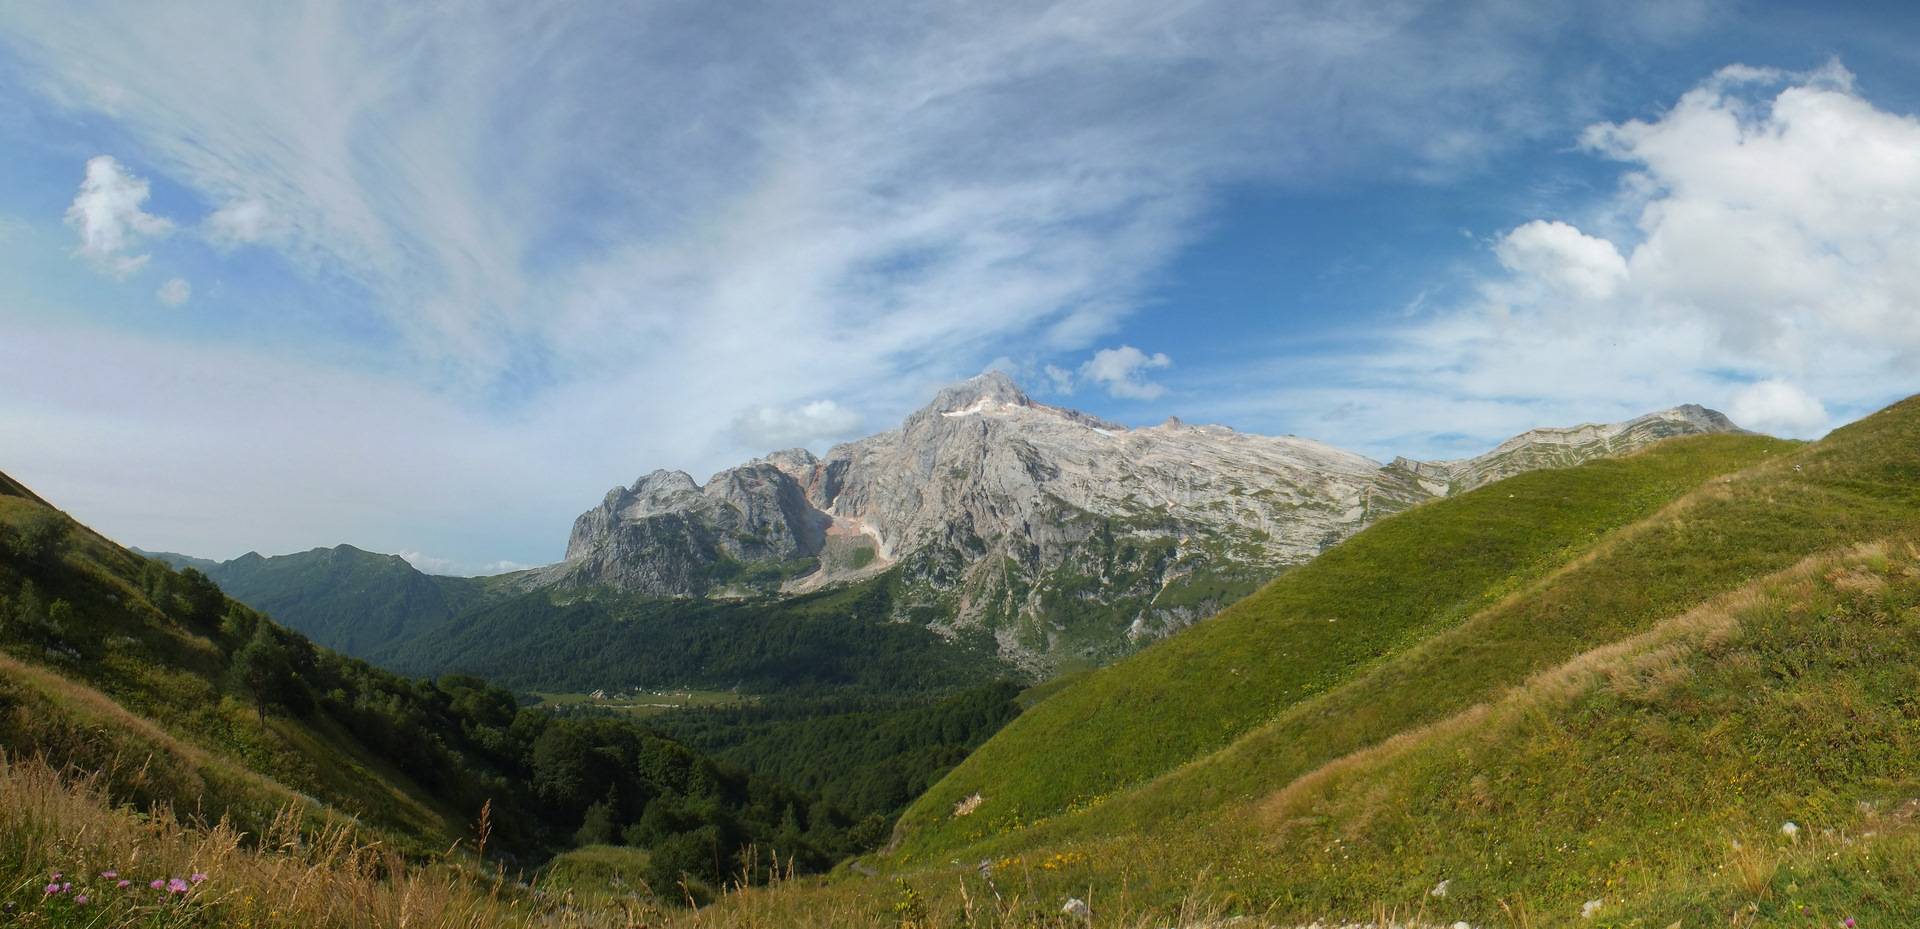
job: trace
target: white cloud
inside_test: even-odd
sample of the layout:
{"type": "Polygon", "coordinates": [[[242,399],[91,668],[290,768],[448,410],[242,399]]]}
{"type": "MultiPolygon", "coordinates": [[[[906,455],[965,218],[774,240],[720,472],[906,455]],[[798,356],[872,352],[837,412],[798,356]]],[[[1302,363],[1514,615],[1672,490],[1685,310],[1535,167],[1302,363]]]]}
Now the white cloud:
{"type": "Polygon", "coordinates": [[[156,292],[156,298],[168,306],[177,307],[185,303],[191,295],[191,285],[185,279],[173,278],[163,283],[156,292]]]}
{"type": "Polygon", "coordinates": [[[1879,109],[1856,92],[1846,71],[1834,65],[1806,75],[1733,66],[1716,73],[1655,120],[1595,125],[1582,136],[1590,151],[1628,165],[1617,198],[1579,224],[1537,219],[1497,239],[1492,250],[1504,273],[1482,283],[1477,304],[1427,316],[1384,337],[1387,346],[1276,376],[1320,379],[1301,388],[1301,420],[1349,401],[1366,413],[1338,423],[1339,440],[1367,444],[1373,453],[1438,451],[1422,428],[1464,431],[1488,443],[1534,425],[1623,418],[1689,401],[1720,408],[1748,428],[1805,438],[1920,388],[1920,122],[1879,109]],[[1401,446],[1377,441],[1399,431],[1401,446]]]}
{"type": "Polygon", "coordinates": [[[1821,402],[1798,387],[1778,378],[1774,378],[1749,385],[1735,393],[1726,412],[1737,424],[1755,431],[1790,437],[1814,438],[1826,431],[1830,417],[1821,402]]]}
{"type": "Polygon", "coordinates": [[[735,437],[746,446],[764,450],[773,450],[804,446],[821,441],[847,437],[857,432],[864,423],[864,417],[854,411],[841,408],[832,400],[818,400],[792,408],[761,407],[743,414],[734,421],[733,430],[735,437]]]}
{"type": "Polygon", "coordinates": [[[1072,395],[1074,388],[1074,377],[1072,372],[1047,363],[1042,369],[1042,373],[1051,387],[1053,392],[1066,395],[1072,395]]]}
{"type": "Polygon", "coordinates": [[[434,557],[415,551],[402,551],[395,553],[401,558],[418,570],[424,573],[442,575],[451,575],[455,574],[453,561],[446,559],[434,557]]]}
{"type": "Polygon", "coordinates": [[[1152,400],[1165,392],[1164,386],[1142,378],[1141,374],[1147,370],[1171,365],[1171,359],[1163,353],[1149,355],[1129,345],[1123,345],[1118,348],[1100,350],[1079,369],[1080,376],[1087,381],[1104,385],[1111,396],[1132,399],[1152,400]]]}
{"type": "Polygon", "coordinates": [[[144,238],[164,235],[173,228],[169,220],[143,212],[141,206],[149,197],[149,183],[127,172],[112,156],[102,155],[88,160],[80,191],[66,213],[66,221],[80,232],[82,243],[75,253],[90,259],[105,271],[119,277],[125,277],[145,264],[151,256],[122,254],[144,238]]]}
{"type": "MultiPolygon", "coordinates": [[[[1559,38],[1593,24],[1572,0],[1354,4],[1259,0],[873,3],[861,0],[767,4],[740,18],[697,3],[650,5],[533,2],[473,8],[348,0],[212,1],[165,9],[128,0],[89,0],[85,16],[53,4],[0,4],[8,71],[58,110],[129,141],[128,158],[219,209],[200,229],[218,247],[270,247],[308,281],[298,339],[264,324],[223,344],[262,352],[251,371],[340,366],[245,394],[202,379],[228,366],[199,355],[162,352],[128,369],[155,383],[186,383],[175,404],[215,413],[228,430],[193,443],[143,432],[142,468],[166,474],[178,514],[221,513],[202,522],[168,521],[138,481],[113,478],[104,462],[125,462],[126,427],[18,432],[9,447],[56,479],[77,507],[143,514],[142,531],[200,533],[199,550],[264,548],[266,525],[291,550],[336,542],[426,549],[473,564],[497,557],[474,539],[557,547],[569,521],[612,481],[656,465],[706,473],[756,451],[856,427],[848,409],[804,413],[823,395],[890,425],[928,393],[1002,353],[1041,361],[1103,345],[1230,183],[1310,187],[1326,179],[1446,177],[1527,139],[1563,135],[1594,116],[1584,83],[1543,80],[1568,68],[1559,38]],[[429,540],[393,527],[431,519],[447,526],[429,540]],[[515,509],[471,506],[515,488],[515,509]],[[283,493],[299,477],[314,478],[310,496],[283,493]],[[317,440],[281,431],[312,419],[317,440]]],[[[9,329],[10,348],[63,363],[92,356],[86,341],[44,337],[30,352],[9,329]]],[[[1610,38],[1633,40],[1631,5],[1606,10],[1610,38]]],[[[4,426],[29,402],[0,391],[4,426]]],[[[71,405],[52,406],[73,422],[97,415],[71,405]]],[[[1115,392],[1159,390],[1123,377],[1115,392]]]]}
{"type": "MultiPolygon", "coordinates": [[[[10,48],[61,102],[108,115],[176,179],[222,207],[205,225],[215,244],[269,243],[323,282],[341,281],[368,300],[436,377],[459,374],[482,392],[534,359],[570,373],[756,350],[783,363],[742,381],[739,400],[788,384],[917,393],[900,375],[933,367],[946,379],[1006,349],[1082,350],[1131,312],[1148,277],[1186,243],[1216,184],[1246,180],[1309,183],[1332,172],[1445,174],[1583,111],[1581,95],[1532,78],[1562,66],[1543,40],[1587,25],[1576,4],[1479,3],[1441,17],[1412,2],[1372,5],[1263,2],[933,3],[883,13],[841,0],[772,5],[744,22],[693,4],[641,15],[628,7],[528,2],[486,12],[318,0],[272,6],[211,0],[186,13],[105,0],[86,18],[26,5],[0,6],[10,48]],[[607,95],[607,86],[652,87],[648,93],[607,95]]],[[[1687,29],[1652,1],[1608,10],[1608,36],[1622,40],[1687,29]]]]}
{"type": "Polygon", "coordinates": [[[434,575],[471,577],[497,575],[526,569],[535,566],[507,560],[501,560],[483,564],[469,564],[450,559],[436,557],[415,551],[401,551],[396,554],[422,573],[434,575]]]}
{"type": "Polygon", "coordinates": [[[218,247],[229,248],[266,241],[276,233],[268,203],[259,199],[248,199],[225,206],[209,216],[206,222],[205,237],[218,247]]]}
{"type": "Polygon", "coordinates": [[[1628,273],[1626,262],[1612,242],[1587,235],[1563,222],[1550,222],[1535,220],[1512,230],[1496,246],[1495,253],[1502,265],[1519,276],[1533,278],[1550,288],[1587,299],[1604,299],[1612,294],[1628,273]]]}

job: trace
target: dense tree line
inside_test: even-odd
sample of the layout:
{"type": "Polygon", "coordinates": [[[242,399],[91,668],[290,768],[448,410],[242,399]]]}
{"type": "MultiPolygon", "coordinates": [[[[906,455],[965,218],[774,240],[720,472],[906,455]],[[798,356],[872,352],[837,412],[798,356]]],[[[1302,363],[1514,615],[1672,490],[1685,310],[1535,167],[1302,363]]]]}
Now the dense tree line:
{"type": "Polygon", "coordinates": [[[742,706],[675,711],[656,718],[653,725],[683,744],[816,795],[858,815],[895,816],[962,759],[1020,713],[1020,685],[1004,681],[968,690],[930,704],[904,705],[899,700],[873,697],[844,697],[819,699],[771,698],[742,706]]]}
{"type": "Polygon", "coordinates": [[[818,869],[880,841],[882,823],[864,823],[794,788],[703,755],[629,720],[562,718],[521,706],[513,693],[472,676],[447,674],[434,681],[410,679],[323,649],[237,605],[226,617],[223,641],[232,644],[229,681],[267,712],[331,717],[417,784],[455,808],[473,810],[490,801],[494,842],[523,853],[584,844],[629,844],[651,850],[653,884],[670,888],[687,876],[710,885],[739,875],[744,846],[759,846],[761,868],[775,852],[803,870],[818,869]]]}
{"type": "Polygon", "coordinates": [[[521,706],[513,692],[468,675],[448,674],[434,680],[412,679],[324,649],[227,596],[203,573],[132,555],[79,531],[64,515],[15,502],[0,507],[0,648],[109,689],[130,708],[158,708],[173,696],[145,692],[101,656],[144,662],[171,675],[189,674],[254,708],[262,723],[271,717],[358,742],[364,751],[400,772],[440,807],[474,818],[489,807],[491,848],[532,863],[554,850],[587,843],[626,843],[650,850],[649,883],[673,901],[740,876],[745,862],[756,859],[763,880],[775,854],[801,871],[816,870],[883,840],[886,824],[879,816],[857,819],[807,793],[703,754],[630,720],[561,718],[521,706]]]}
{"type": "Polygon", "coordinates": [[[566,692],[672,686],[769,694],[822,695],[835,693],[933,695],[987,683],[1005,674],[990,639],[961,648],[918,623],[894,622],[899,579],[887,575],[859,585],[801,597],[757,600],[660,599],[598,591],[561,594],[539,591],[480,606],[369,656],[385,666],[423,675],[452,671],[476,674],[510,687],[566,692]]]}

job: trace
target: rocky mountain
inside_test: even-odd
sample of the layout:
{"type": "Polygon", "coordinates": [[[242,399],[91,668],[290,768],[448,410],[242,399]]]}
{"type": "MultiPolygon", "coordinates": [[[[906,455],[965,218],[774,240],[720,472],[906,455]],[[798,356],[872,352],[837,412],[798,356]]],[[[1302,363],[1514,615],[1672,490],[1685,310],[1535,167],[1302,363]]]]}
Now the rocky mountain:
{"type": "Polygon", "coordinates": [[[1107,660],[1200,619],[1384,516],[1516,473],[1625,453],[1672,434],[1740,431],[1722,415],[1692,405],[1613,425],[1534,430],[1478,458],[1441,462],[1396,461],[1388,465],[1309,439],[1255,435],[1175,420],[1136,430],[1032,399],[997,371],[949,387],[895,430],[833,447],[823,459],[801,448],[780,452],[719,473],[702,485],[683,472],[656,471],[613,491],[575,522],[565,561],[525,576],[527,586],[614,590],[651,596],[688,597],[794,594],[897,569],[906,588],[893,617],[949,635],[990,629],[1001,658],[1037,676],[1080,662],[1107,660]]]}
{"type": "Polygon", "coordinates": [[[1625,422],[1605,425],[1583,424],[1568,428],[1541,428],[1528,431],[1475,458],[1446,461],[1415,461],[1398,457],[1388,467],[1412,472],[1426,490],[1441,496],[1459,493],[1520,473],[1543,468],[1572,466],[1595,458],[1625,454],[1663,438],[1678,435],[1710,433],[1747,434],[1724,415],[1696,404],[1689,404],[1648,414],[1625,422]]]}

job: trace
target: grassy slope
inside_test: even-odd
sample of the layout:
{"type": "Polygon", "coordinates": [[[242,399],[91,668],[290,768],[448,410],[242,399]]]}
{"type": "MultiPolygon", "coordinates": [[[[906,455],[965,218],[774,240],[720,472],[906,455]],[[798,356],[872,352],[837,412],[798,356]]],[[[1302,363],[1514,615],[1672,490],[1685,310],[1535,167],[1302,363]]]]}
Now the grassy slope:
{"type": "MultiPolygon", "coordinates": [[[[1645,927],[1679,926],[1911,926],[1920,922],[1920,570],[1920,544],[1898,537],[1821,554],[1744,584],[1637,633],[1545,669],[1488,700],[1222,806],[1205,817],[1137,823],[1132,831],[1006,850],[985,869],[929,863],[906,877],[931,925],[1006,926],[1045,923],[1068,894],[1093,902],[1096,925],[1219,925],[1218,916],[1248,914],[1254,927],[1391,919],[1398,925],[1645,927]]],[[[776,891],[728,902],[732,910],[766,924],[805,924],[809,912],[883,912],[903,897],[890,881],[845,881],[823,891],[776,891]]],[[[747,918],[715,916],[707,925],[746,924],[747,918]]]]}
{"type": "MultiPolygon", "coordinates": [[[[0,745],[86,768],[114,772],[107,785],[116,796],[139,802],[163,799],[214,818],[231,813],[242,826],[256,826],[294,799],[318,813],[311,797],[394,830],[393,838],[435,847],[448,832],[448,818],[407,781],[335,727],[272,717],[263,726],[251,708],[220,694],[217,683],[224,670],[219,652],[205,637],[153,607],[139,583],[142,560],[83,527],[75,527],[58,562],[43,564],[13,560],[0,562],[0,587],[11,591],[21,577],[32,580],[43,605],[63,600],[72,610],[63,639],[77,646],[77,655],[39,647],[17,617],[0,618],[0,745]]],[[[0,494],[0,524],[17,527],[52,511],[35,496],[0,494]]],[[[8,480],[0,493],[18,485],[8,480]]]]}
{"type": "MultiPolygon", "coordinates": [[[[1751,436],[1708,436],[1670,440],[1627,458],[1595,462],[1578,468],[1525,474],[1480,491],[1427,505],[1384,521],[1217,616],[1136,656],[1066,686],[1012,723],[913,806],[902,819],[907,853],[927,855],[1092,804],[1225,748],[1254,729],[1290,713],[1324,723],[1322,736],[1344,737],[1360,719],[1329,717],[1316,709],[1357,679],[1392,675],[1396,663],[1434,635],[1453,629],[1607,540],[1615,530],[1652,514],[1706,478],[1790,453],[1795,443],[1751,436]],[[971,818],[956,820],[947,815],[957,801],[977,791],[987,800],[971,818]]],[[[1379,708],[1382,725],[1429,710],[1416,702],[1379,708]]]]}
{"type": "MultiPolygon", "coordinates": [[[[1517,922],[1501,905],[1549,907],[1539,924],[1559,924],[1590,899],[1657,926],[1682,913],[1784,912],[1788,903],[1908,918],[1920,874],[1876,857],[1894,844],[1911,851],[1916,733],[1911,640],[1920,628],[1914,549],[1906,543],[1792,570],[1803,557],[1867,540],[1920,536],[1920,400],[1908,400],[1801,450],[1703,485],[1653,516],[1624,528],[1453,627],[1288,710],[1232,744],[1086,811],[1038,824],[991,820],[971,848],[958,819],[924,831],[894,864],[1001,856],[1056,865],[1044,877],[1061,892],[1127,883],[1137,896],[1176,900],[1202,872],[1229,898],[1301,915],[1362,915],[1377,900],[1517,922]],[[1816,854],[1773,850],[1770,830],[1789,817],[1832,832],[1816,854]],[[1479,889],[1438,899],[1422,893],[1440,879],[1469,880],[1479,889]],[[1844,830],[1878,832],[1879,853],[1838,839],[1844,830]]],[[[938,810],[972,785],[941,786],[917,808],[938,810]]],[[[1072,746],[1034,762],[1055,769],[1076,767],[1072,746]]],[[[1124,742],[1100,754],[1103,768],[1140,749],[1124,742]]],[[[1056,695],[1015,725],[1040,717],[1084,683],[1056,695]]],[[[1501,501],[1516,485],[1507,481],[1482,494],[1501,501]]],[[[992,741],[972,761],[994,761],[992,741]]],[[[1159,688],[1180,694],[1171,676],[1159,688]]]]}

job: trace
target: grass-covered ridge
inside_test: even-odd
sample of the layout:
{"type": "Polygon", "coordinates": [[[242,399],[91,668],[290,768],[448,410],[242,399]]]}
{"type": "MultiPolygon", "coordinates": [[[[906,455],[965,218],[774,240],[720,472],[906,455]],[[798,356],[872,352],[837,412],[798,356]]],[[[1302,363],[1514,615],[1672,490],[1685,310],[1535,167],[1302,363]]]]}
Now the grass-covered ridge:
{"type": "MultiPolygon", "coordinates": [[[[1632,456],[1525,474],[1456,498],[1435,501],[1383,521],[1209,620],[1126,661],[1075,680],[1013,722],[913,806],[903,818],[904,852],[926,856],[1092,806],[1220,750],[1294,708],[1306,708],[1436,636],[1521,592],[1712,478],[1792,453],[1797,444],[1758,436],[1721,436],[1670,439],[1632,456]],[[977,793],[984,801],[965,819],[950,816],[956,804],[977,793]]],[[[1337,732],[1353,731],[1358,720],[1308,712],[1337,732]]],[[[1416,717],[1428,708],[1406,707],[1416,717]]]]}
{"type": "MultiPolygon", "coordinates": [[[[1920,545],[1903,537],[1825,552],[1745,583],[1630,635],[1543,669],[1494,697],[1190,817],[1136,821],[1128,831],[1035,843],[955,866],[946,859],[908,868],[905,879],[928,926],[998,926],[1045,921],[1068,895],[1092,901],[1094,925],[1192,925],[1177,914],[1197,900],[1255,926],[1337,925],[1388,916],[1401,925],[1644,927],[1697,926],[1911,926],[1920,919],[1920,636],[1920,545]]],[[[771,924],[823,909],[878,912],[901,898],[894,885],[869,880],[806,896],[778,890],[728,903],[771,924]]]]}

